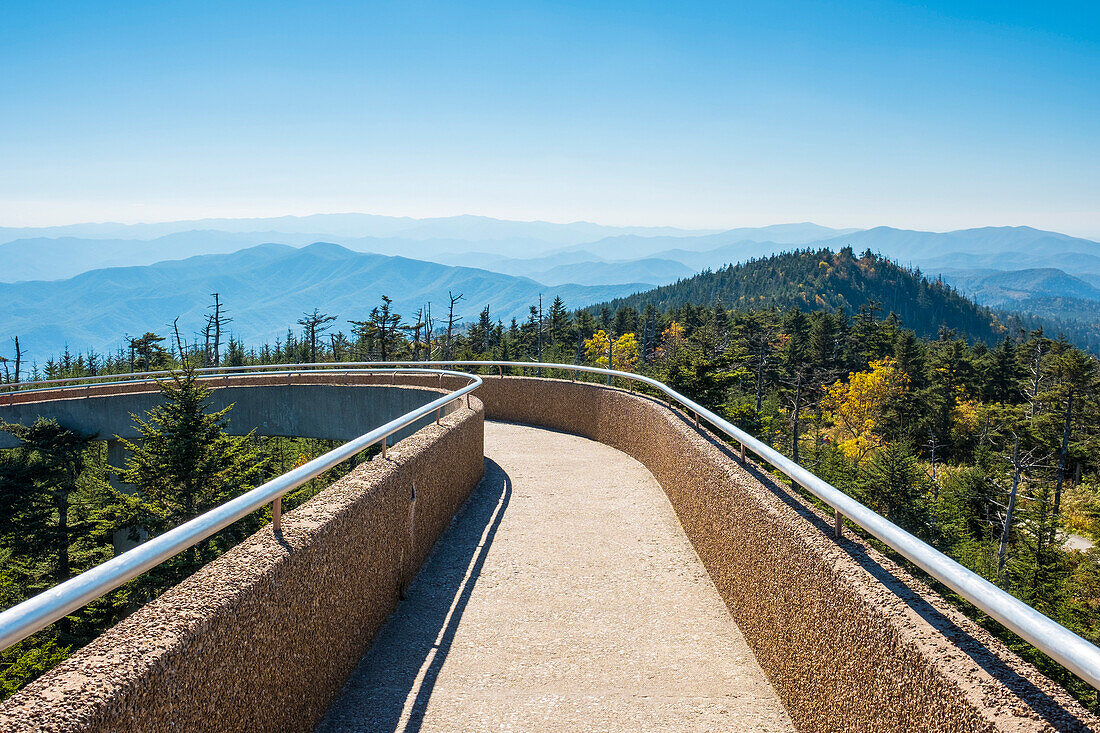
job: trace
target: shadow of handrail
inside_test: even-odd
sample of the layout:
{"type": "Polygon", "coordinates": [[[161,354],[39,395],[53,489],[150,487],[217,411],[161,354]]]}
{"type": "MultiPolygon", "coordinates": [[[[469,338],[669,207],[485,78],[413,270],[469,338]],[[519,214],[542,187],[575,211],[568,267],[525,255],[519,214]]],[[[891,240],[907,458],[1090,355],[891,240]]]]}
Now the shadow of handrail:
{"type": "Polygon", "coordinates": [[[375,639],[370,650],[349,679],[339,699],[318,727],[317,731],[344,730],[345,725],[353,723],[355,730],[413,733],[420,731],[426,710],[440,672],[449,652],[460,622],[510,500],[512,492],[512,480],[498,464],[486,457],[484,477],[438,542],[402,602],[375,639]]]}

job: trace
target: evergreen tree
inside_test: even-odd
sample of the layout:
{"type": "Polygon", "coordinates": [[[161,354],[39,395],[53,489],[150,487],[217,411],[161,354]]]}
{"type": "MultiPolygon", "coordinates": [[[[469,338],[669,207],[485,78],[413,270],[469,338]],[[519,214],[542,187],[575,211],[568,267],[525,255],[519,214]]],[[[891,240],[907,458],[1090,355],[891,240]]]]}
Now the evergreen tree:
{"type": "Polygon", "coordinates": [[[921,535],[927,535],[929,530],[929,499],[927,489],[927,476],[918,465],[913,450],[902,442],[894,442],[876,450],[867,466],[867,491],[870,504],[890,520],[911,532],[921,535]]]}
{"type": "MultiPolygon", "coordinates": [[[[252,488],[263,467],[252,436],[234,437],[226,433],[231,406],[215,412],[209,412],[209,389],[198,380],[193,369],[187,366],[181,374],[173,374],[171,380],[159,383],[164,403],[150,410],[143,416],[133,415],[140,437],[137,441],[122,440],[129,453],[125,468],[120,473],[122,480],[134,486],[147,511],[144,521],[149,530],[160,532],[192,518],[252,488]]],[[[200,554],[197,548],[189,555],[193,564],[198,562],[200,554]]]]}
{"type": "Polygon", "coordinates": [[[549,325],[548,331],[549,343],[556,346],[570,341],[570,321],[569,314],[561,297],[557,295],[551,305],[548,313],[549,325]]]}

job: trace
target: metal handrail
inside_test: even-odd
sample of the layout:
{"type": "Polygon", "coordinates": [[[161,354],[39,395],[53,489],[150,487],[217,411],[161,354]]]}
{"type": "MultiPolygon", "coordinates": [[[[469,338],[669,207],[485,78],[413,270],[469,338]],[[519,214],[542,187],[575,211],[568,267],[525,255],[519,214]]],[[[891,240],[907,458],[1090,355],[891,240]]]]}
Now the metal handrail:
{"type": "MultiPolygon", "coordinates": [[[[155,371],[114,373],[22,382],[0,383],[0,391],[6,391],[9,396],[30,394],[101,385],[121,385],[152,382],[155,378],[168,376],[181,371],[171,369],[155,371]],[[24,389],[35,385],[56,385],[35,389],[24,389]]],[[[192,369],[194,373],[204,376],[237,375],[242,372],[257,372],[267,376],[300,373],[304,371],[317,371],[340,372],[355,367],[371,368],[378,367],[380,362],[319,362],[315,363],[204,367],[192,369]]],[[[428,368],[435,362],[406,362],[407,365],[428,368]]]]}
{"type": "MultiPolygon", "coordinates": [[[[711,411],[654,379],[633,373],[581,365],[538,362],[520,362],[448,360],[435,363],[453,367],[480,367],[550,369],[598,374],[646,384],[683,406],[779,470],[837,512],[838,527],[842,515],[909,560],[940,582],[1068,669],[1095,688],[1100,689],[1100,648],[1031,607],[888,520],[751,435],[711,411]]],[[[402,366],[411,362],[382,362],[380,366],[402,366]]]]}
{"type": "Polygon", "coordinates": [[[5,649],[183,551],[269,503],[277,506],[282,496],[320,474],[433,412],[470,393],[483,383],[477,375],[442,369],[418,368],[343,370],[349,373],[417,373],[470,378],[470,383],[397,418],[245,493],[120,555],[0,613],[0,650],[5,649]]]}

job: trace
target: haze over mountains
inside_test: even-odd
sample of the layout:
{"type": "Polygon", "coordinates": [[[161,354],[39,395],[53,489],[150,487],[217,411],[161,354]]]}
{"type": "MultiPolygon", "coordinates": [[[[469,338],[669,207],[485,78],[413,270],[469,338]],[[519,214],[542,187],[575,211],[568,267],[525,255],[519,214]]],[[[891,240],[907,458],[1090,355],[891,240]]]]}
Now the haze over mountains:
{"type": "Polygon", "coordinates": [[[943,279],[984,305],[1090,324],[1100,319],[1100,243],[1027,227],[990,227],[941,233],[883,228],[838,230],[807,223],[718,231],[649,227],[614,227],[582,222],[568,223],[505,221],[472,215],[418,220],[356,213],[258,219],[214,219],[146,224],[85,224],[40,228],[0,228],[1,338],[17,335],[38,359],[63,349],[111,348],[127,333],[160,331],[177,316],[199,323],[210,292],[221,292],[234,310],[233,332],[251,340],[271,338],[312,307],[361,319],[385,292],[407,316],[426,302],[445,303],[448,288],[465,294],[463,314],[468,320],[489,303],[495,318],[524,317],[528,303],[560,294],[571,309],[677,282],[698,272],[794,249],[870,250],[943,279]]]}
{"type": "Polygon", "coordinates": [[[644,285],[592,286],[569,285],[547,287],[525,278],[398,257],[353,252],[336,244],[317,243],[299,249],[270,243],[223,255],[205,255],[147,266],[94,270],[66,280],[0,284],[4,335],[19,336],[30,359],[45,359],[69,346],[75,352],[92,348],[102,353],[122,345],[124,335],[136,336],[150,330],[167,336],[177,316],[184,338],[192,338],[202,325],[213,292],[218,292],[232,320],[229,331],[249,344],[275,341],[305,313],[316,308],[341,317],[334,330],[350,331],[347,319],[365,320],[384,294],[393,298],[395,310],[408,318],[431,300],[437,320],[445,315],[448,291],[465,295],[457,310],[468,322],[490,303],[494,320],[525,316],[530,303],[537,302],[540,292],[547,304],[559,294],[568,303],[594,303],[645,289],[644,285]]]}

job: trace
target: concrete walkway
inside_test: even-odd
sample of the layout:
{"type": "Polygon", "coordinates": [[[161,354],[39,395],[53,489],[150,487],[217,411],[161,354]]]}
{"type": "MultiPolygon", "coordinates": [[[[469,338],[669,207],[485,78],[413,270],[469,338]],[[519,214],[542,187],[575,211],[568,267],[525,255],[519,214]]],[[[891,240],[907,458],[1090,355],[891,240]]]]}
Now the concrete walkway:
{"type": "Polygon", "coordinates": [[[659,485],[642,465],[612,448],[575,436],[512,424],[486,423],[487,477],[437,545],[431,557],[318,728],[322,731],[637,731],[791,731],[792,725],[691,547],[659,485]]]}

